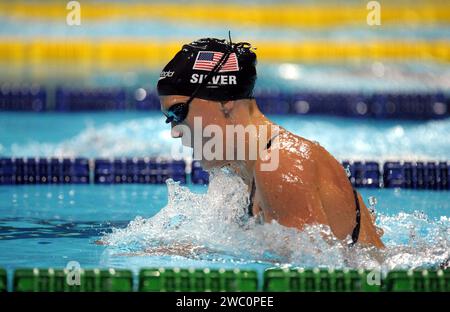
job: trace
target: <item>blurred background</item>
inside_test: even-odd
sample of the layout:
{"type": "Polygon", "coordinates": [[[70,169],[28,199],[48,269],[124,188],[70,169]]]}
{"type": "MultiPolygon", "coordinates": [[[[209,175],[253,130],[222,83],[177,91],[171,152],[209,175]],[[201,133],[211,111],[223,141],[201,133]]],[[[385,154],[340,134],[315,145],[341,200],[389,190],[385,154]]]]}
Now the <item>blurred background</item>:
{"type": "MultiPolygon", "coordinates": [[[[83,266],[135,268],[152,266],[179,265],[245,267],[261,269],[280,258],[265,257],[266,236],[258,232],[247,234],[213,218],[234,207],[228,194],[241,194],[239,183],[213,180],[205,196],[209,176],[191,157],[191,150],[180,150],[181,142],[170,137],[170,126],[164,123],[155,88],[161,69],[184,44],[203,37],[227,38],[230,30],[234,42],[247,41],[257,48],[258,74],[255,95],[258,105],[271,120],[302,137],[319,142],[349,170],[351,182],[377,211],[377,223],[386,231],[383,240],[388,245],[386,267],[415,267],[425,264],[436,264],[448,259],[450,207],[449,192],[435,192],[450,188],[450,0],[320,1],[276,1],[272,0],[224,1],[12,1],[0,0],[0,185],[0,226],[0,258],[0,266],[10,270],[19,267],[65,267],[69,260],[78,260],[83,266]],[[197,262],[162,256],[124,257],[158,244],[171,246],[172,239],[225,251],[197,262]],[[148,219],[158,214],[154,221],[138,219],[110,239],[112,248],[93,244],[112,228],[123,228],[138,215],[148,219]],[[192,194],[169,183],[169,190],[164,184],[169,177],[187,184],[192,194]],[[398,247],[410,243],[411,252],[398,247]],[[377,7],[381,23],[376,23],[377,7]]],[[[308,267],[339,267],[348,265],[337,248],[297,250],[303,241],[291,240],[293,262],[308,267]]],[[[280,243],[284,254],[287,232],[282,231],[271,241],[280,243]]],[[[369,267],[372,260],[357,260],[353,267],[369,267]]]]}
{"type": "Polygon", "coordinates": [[[0,156],[84,156],[88,157],[143,156],[169,154],[168,130],[161,121],[155,87],[160,70],[184,44],[203,37],[227,38],[230,29],[233,41],[247,41],[257,48],[258,62],[258,78],[255,95],[262,110],[289,129],[308,138],[316,139],[341,158],[369,158],[436,159],[447,160],[450,153],[447,122],[429,123],[411,123],[411,121],[442,120],[449,116],[450,59],[450,2],[442,0],[390,1],[269,1],[173,1],[0,1],[0,116],[0,156]],[[380,26],[367,21],[377,21],[369,16],[378,7],[380,11],[380,26]],[[329,119],[316,116],[337,116],[346,118],[329,119]],[[392,120],[386,124],[375,120],[392,120]],[[77,19],[80,25],[69,25],[77,19]],[[392,142],[400,142],[397,147],[392,147],[392,142]],[[338,138],[330,135],[338,130],[338,138]]]}

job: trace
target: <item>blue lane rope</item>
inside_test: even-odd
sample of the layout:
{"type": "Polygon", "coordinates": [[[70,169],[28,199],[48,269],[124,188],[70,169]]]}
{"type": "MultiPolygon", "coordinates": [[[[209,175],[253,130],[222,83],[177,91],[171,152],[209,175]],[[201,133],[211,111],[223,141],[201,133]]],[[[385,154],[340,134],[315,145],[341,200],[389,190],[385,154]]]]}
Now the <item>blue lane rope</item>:
{"type": "MultiPolygon", "coordinates": [[[[282,114],[303,115],[318,114],[354,117],[387,119],[391,118],[410,119],[438,119],[450,117],[450,94],[441,92],[419,93],[377,93],[313,92],[304,91],[300,92],[274,92],[260,91],[255,93],[255,97],[260,108],[265,114],[282,114]]],[[[136,90],[121,88],[91,88],[79,89],[60,87],[53,89],[38,86],[15,89],[0,89],[0,111],[34,111],[38,112],[51,111],[58,111],[125,110],[160,110],[160,104],[156,93],[151,90],[140,90],[141,96],[135,97],[136,90]]]]}
{"type": "MultiPolygon", "coordinates": [[[[41,184],[108,184],[131,183],[164,184],[166,179],[171,178],[182,183],[207,184],[209,179],[209,173],[204,171],[198,161],[193,161],[188,171],[187,163],[183,160],[152,158],[130,158],[108,159],[66,158],[62,159],[54,158],[0,158],[0,185],[41,184]]],[[[442,190],[450,190],[450,162],[412,162],[390,161],[380,164],[374,161],[342,161],[343,168],[348,168],[350,181],[354,187],[381,188],[400,188],[442,190]]]]}

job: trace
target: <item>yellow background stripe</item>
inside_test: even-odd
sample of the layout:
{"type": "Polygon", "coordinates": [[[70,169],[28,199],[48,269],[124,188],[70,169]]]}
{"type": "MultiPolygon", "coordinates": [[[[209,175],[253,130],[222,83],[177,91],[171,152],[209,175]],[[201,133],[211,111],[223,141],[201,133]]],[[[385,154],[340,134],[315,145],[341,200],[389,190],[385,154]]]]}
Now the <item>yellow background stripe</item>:
{"type": "MultiPolygon", "coordinates": [[[[337,26],[347,24],[366,25],[366,19],[368,12],[365,0],[360,3],[338,5],[334,4],[298,5],[282,4],[258,5],[250,4],[245,6],[233,4],[201,4],[195,3],[190,5],[158,4],[92,3],[81,2],[81,20],[125,19],[158,19],[175,22],[204,22],[208,23],[219,22],[234,25],[280,26],[289,27],[318,27],[337,26]]],[[[450,1],[427,1],[403,5],[385,2],[381,2],[381,20],[382,24],[396,23],[400,24],[433,23],[450,23],[450,1]]],[[[54,3],[41,3],[37,1],[33,3],[26,3],[4,2],[0,3],[0,14],[17,18],[54,19],[60,19],[64,22],[68,12],[65,6],[67,1],[62,1],[54,3]]]]}
{"type": "MultiPolygon", "coordinates": [[[[33,64],[51,62],[62,62],[98,65],[103,66],[119,66],[129,64],[136,64],[146,68],[151,68],[166,63],[181,47],[180,42],[152,42],[109,39],[97,42],[80,40],[54,41],[37,41],[26,42],[9,39],[0,42],[0,62],[28,64],[33,64]]],[[[421,41],[407,42],[391,41],[369,42],[331,42],[327,41],[307,42],[268,42],[254,42],[259,61],[264,62],[272,61],[281,62],[304,62],[361,60],[366,59],[398,59],[434,60],[446,62],[450,62],[450,41],[421,41]]]]}

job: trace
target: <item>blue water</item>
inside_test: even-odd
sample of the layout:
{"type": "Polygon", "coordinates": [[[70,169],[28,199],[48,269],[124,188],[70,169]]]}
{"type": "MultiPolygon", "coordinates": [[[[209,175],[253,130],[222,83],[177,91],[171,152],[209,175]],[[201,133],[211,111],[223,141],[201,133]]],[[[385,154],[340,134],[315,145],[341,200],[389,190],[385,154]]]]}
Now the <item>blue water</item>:
{"type": "MultiPolygon", "coordinates": [[[[113,267],[137,270],[142,267],[160,266],[250,268],[260,271],[271,266],[336,267],[380,268],[385,271],[397,268],[436,267],[450,256],[450,192],[379,189],[359,189],[366,203],[370,195],[376,197],[377,225],[384,230],[383,242],[388,247],[381,253],[358,247],[350,253],[338,242],[325,242],[321,235],[327,228],[309,228],[302,232],[275,224],[255,225],[250,221],[243,225],[239,223],[246,191],[239,179],[218,173],[209,187],[188,185],[188,189],[175,185],[66,185],[0,186],[0,267],[10,270],[21,267],[65,267],[69,261],[78,261],[83,268],[113,267]]],[[[173,151],[181,146],[179,140],[173,140],[160,112],[47,113],[12,113],[0,112],[0,156],[37,157],[70,156],[99,157],[148,156],[172,156],[173,151]]],[[[384,25],[380,28],[343,26],[330,29],[294,29],[215,24],[207,26],[191,23],[175,24],[165,21],[104,21],[97,23],[83,22],[83,27],[69,27],[63,22],[21,20],[0,16],[0,38],[14,35],[21,39],[77,39],[90,40],[126,38],[152,41],[168,40],[183,43],[202,37],[226,37],[228,29],[232,31],[234,40],[258,41],[263,40],[298,41],[322,40],[371,42],[378,40],[448,40],[450,31],[449,25],[384,25]]],[[[340,160],[419,160],[448,161],[450,157],[450,119],[430,121],[367,120],[317,116],[269,116],[277,123],[300,136],[317,141],[340,160]]],[[[438,91],[449,92],[450,66],[434,62],[356,60],[350,63],[282,64],[259,63],[257,88],[282,90],[423,92],[438,91]]],[[[74,85],[101,86],[154,87],[160,68],[154,70],[130,68],[130,72],[95,72],[69,82],[74,85]]],[[[17,76],[17,69],[1,68],[0,82],[17,76]]],[[[45,68],[45,77],[62,82],[58,75],[45,68]]],[[[19,79],[26,80],[29,74],[25,69],[19,79]]],[[[183,151],[186,158],[190,157],[189,151],[183,151]]]]}
{"type": "MultiPolygon", "coordinates": [[[[220,251],[209,257],[193,254],[184,255],[145,254],[144,249],[133,244],[137,242],[128,242],[133,228],[120,237],[121,243],[116,242],[115,247],[94,244],[107,233],[111,233],[113,228],[126,228],[129,222],[139,216],[143,218],[152,218],[168,204],[167,189],[166,185],[118,185],[112,186],[90,185],[68,185],[56,186],[34,185],[32,186],[4,186],[0,188],[0,255],[0,267],[11,269],[22,267],[65,267],[70,260],[78,261],[84,267],[105,267],[112,266],[136,270],[146,266],[188,266],[245,267],[259,270],[274,265],[266,258],[256,259],[237,254],[227,246],[222,251],[219,246],[213,246],[220,251]]],[[[366,202],[369,196],[375,196],[377,200],[378,225],[384,229],[385,233],[383,240],[387,246],[406,245],[410,239],[410,227],[415,226],[418,236],[425,240],[441,225],[448,241],[450,237],[449,225],[450,205],[448,192],[440,192],[407,190],[361,189],[361,193],[366,202]]],[[[203,238],[195,236],[201,234],[195,228],[191,228],[193,243],[197,238],[206,245],[209,240],[216,241],[205,232],[203,238]]],[[[205,195],[207,187],[190,185],[189,188],[197,195],[205,195]]],[[[153,240],[157,241],[158,237],[146,237],[143,231],[141,244],[148,243],[153,240]]],[[[172,233],[177,239],[182,240],[182,235],[172,233]]],[[[191,209],[196,209],[195,203],[191,203],[191,209]]],[[[215,208],[210,206],[211,214],[215,208]]],[[[202,221],[200,216],[196,222],[202,221]]],[[[119,235],[112,239],[118,239],[119,235]]]]}
{"type": "MultiPolygon", "coordinates": [[[[174,184],[164,185],[30,185],[0,186],[0,267],[6,268],[10,275],[13,269],[21,267],[65,267],[69,261],[78,261],[83,268],[110,267],[132,269],[136,274],[140,268],[160,266],[245,268],[257,270],[261,274],[265,268],[275,266],[378,268],[384,272],[397,268],[436,267],[450,256],[450,192],[379,189],[359,189],[366,203],[370,195],[376,197],[377,225],[384,230],[383,240],[387,248],[381,252],[359,247],[350,252],[338,241],[324,242],[322,234],[330,231],[325,227],[311,227],[302,232],[275,224],[256,225],[250,220],[247,225],[239,224],[248,190],[238,178],[221,173],[215,176],[208,187],[191,185],[186,188],[174,184]]],[[[169,126],[165,124],[160,112],[101,112],[97,113],[0,113],[0,156],[65,156],[110,157],[164,155],[170,157],[180,142],[170,138],[169,126]]],[[[339,159],[382,160],[449,160],[450,154],[450,120],[422,121],[389,121],[352,119],[318,116],[269,116],[273,120],[294,133],[319,142],[339,159]]]]}
{"type": "Polygon", "coordinates": [[[12,32],[24,39],[39,37],[58,38],[101,38],[114,36],[120,38],[133,38],[145,40],[185,40],[208,37],[226,38],[230,29],[235,41],[258,41],[273,40],[277,41],[354,40],[372,40],[376,39],[391,40],[445,40],[449,38],[450,28],[447,24],[427,25],[387,25],[381,27],[364,27],[358,24],[354,26],[345,25],[340,27],[320,29],[300,27],[296,28],[278,27],[273,26],[265,27],[248,25],[226,24],[219,20],[214,23],[210,23],[206,30],[202,21],[173,21],[160,19],[148,20],[130,20],[126,19],[109,21],[84,21],[80,27],[71,27],[58,21],[34,20],[30,21],[5,17],[0,17],[0,36],[9,36],[12,32]]]}
{"type": "Polygon", "coordinates": [[[105,232],[111,231],[111,227],[123,227],[138,214],[144,217],[151,217],[167,202],[167,191],[165,186],[152,185],[94,186],[77,185],[77,186],[61,185],[63,186],[26,186],[22,187],[6,186],[0,188],[0,192],[2,200],[0,209],[1,245],[3,251],[0,256],[0,266],[10,268],[28,266],[65,266],[66,262],[72,259],[90,267],[100,265],[101,255],[104,248],[93,243],[105,232]]]}
{"type": "MultiPolygon", "coordinates": [[[[181,141],[171,139],[169,128],[160,112],[153,111],[149,112],[111,112],[89,113],[0,113],[0,156],[68,156],[102,157],[145,156],[158,155],[171,156],[174,150],[190,158],[190,150],[181,150],[181,141]]],[[[295,133],[306,138],[317,141],[339,159],[372,160],[438,160],[447,161],[450,157],[450,135],[450,119],[426,121],[382,120],[340,118],[328,116],[285,116],[275,115],[269,117],[278,124],[295,133]]]]}

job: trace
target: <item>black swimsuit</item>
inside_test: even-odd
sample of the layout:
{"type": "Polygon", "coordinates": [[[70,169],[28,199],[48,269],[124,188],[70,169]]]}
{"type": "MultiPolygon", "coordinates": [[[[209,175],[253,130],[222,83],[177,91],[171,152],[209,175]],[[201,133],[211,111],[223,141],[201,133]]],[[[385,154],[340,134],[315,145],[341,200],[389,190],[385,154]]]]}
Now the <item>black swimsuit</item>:
{"type": "MultiPolygon", "coordinates": [[[[350,247],[356,244],[358,240],[360,231],[361,217],[360,207],[356,189],[353,189],[354,199],[355,197],[356,211],[356,224],[354,230],[353,228],[352,237],[352,241],[349,245],[350,247]]],[[[250,217],[253,217],[253,208],[255,192],[256,191],[255,178],[253,178],[251,186],[251,189],[249,198],[249,202],[247,210],[250,217]]],[[[276,136],[268,140],[266,147],[268,150],[271,146],[272,141],[276,136]]]]}
{"type": "Polygon", "coordinates": [[[358,240],[360,231],[361,217],[360,207],[359,202],[357,195],[357,192],[354,188],[353,190],[356,206],[356,224],[354,229],[352,233],[352,242],[348,245],[351,246],[355,245],[358,240]]]}
{"type": "MultiPolygon", "coordinates": [[[[248,211],[248,215],[252,217],[253,215],[253,205],[255,190],[256,192],[255,178],[253,178],[252,183],[249,199],[249,202],[247,210],[248,211]]],[[[270,148],[272,143],[272,140],[278,136],[278,134],[275,135],[275,136],[270,139],[269,140],[267,143],[265,148],[266,150],[270,148]]]]}

